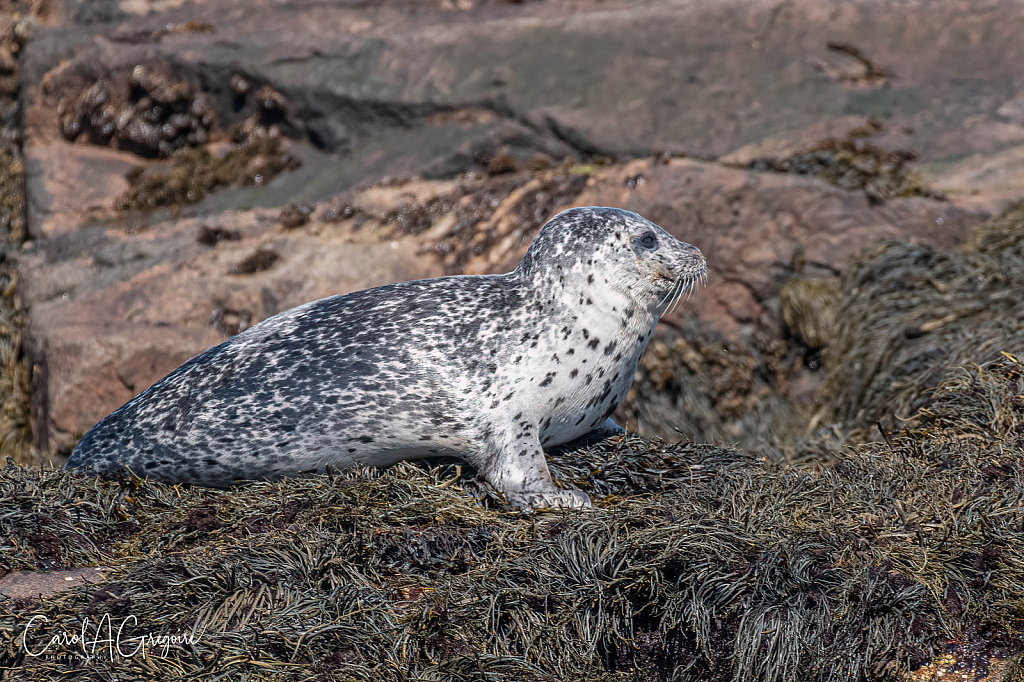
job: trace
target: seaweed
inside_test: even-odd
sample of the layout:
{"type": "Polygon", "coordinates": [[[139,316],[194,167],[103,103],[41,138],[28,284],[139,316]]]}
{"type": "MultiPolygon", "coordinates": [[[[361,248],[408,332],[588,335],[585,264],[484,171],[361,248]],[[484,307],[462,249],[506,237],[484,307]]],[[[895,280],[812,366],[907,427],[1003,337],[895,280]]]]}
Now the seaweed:
{"type": "Polygon", "coordinates": [[[512,244],[530,239],[547,219],[560,209],[566,207],[584,188],[588,176],[561,169],[516,172],[504,166],[490,181],[478,182],[469,176],[453,190],[422,203],[405,203],[380,216],[381,223],[392,226],[393,234],[423,234],[436,227],[443,217],[450,217],[442,232],[432,235],[433,253],[443,264],[447,275],[462,274],[472,258],[490,252],[501,243],[512,244]]]}
{"type": "Polygon", "coordinates": [[[758,331],[743,339],[727,339],[691,321],[684,324],[673,324],[658,334],[640,360],[633,386],[613,418],[629,429],[668,440],[692,440],[698,442],[734,443],[754,451],[768,453],[775,458],[787,458],[794,442],[804,435],[805,426],[810,416],[808,407],[799,400],[793,388],[804,370],[805,349],[793,340],[758,331]]]}
{"type": "Polygon", "coordinates": [[[31,15],[40,13],[44,8],[37,2],[10,2],[0,14],[0,457],[12,457],[19,462],[28,462],[31,457],[30,394],[30,372],[23,353],[24,314],[16,300],[17,282],[12,255],[27,237],[26,220],[25,168],[22,153],[22,135],[19,104],[18,57],[30,36],[32,24],[31,15]]]}
{"type": "Polygon", "coordinates": [[[297,674],[356,680],[798,680],[897,679],[952,652],[979,669],[998,664],[1007,668],[1024,648],[1024,485],[1024,404],[1021,400],[1024,363],[1006,356],[994,362],[966,367],[936,389],[934,402],[886,442],[857,445],[817,472],[802,471],[725,448],[620,436],[551,454],[552,474],[564,485],[582,485],[594,496],[595,508],[525,515],[507,510],[496,492],[463,467],[449,462],[403,463],[386,470],[349,470],[219,491],[168,486],[146,481],[100,481],[76,473],[11,465],[0,473],[0,533],[14,548],[2,558],[5,571],[35,567],[49,558],[30,539],[42,535],[58,541],[62,565],[115,564],[102,580],[35,601],[0,605],[0,627],[13,638],[0,660],[13,674],[51,680],[68,673],[85,680],[117,675],[137,677],[291,679],[297,674]],[[122,657],[104,649],[91,661],[25,656],[25,627],[35,615],[27,645],[34,651],[56,634],[81,631],[105,616],[118,623],[129,617],[131,636],[153,633],[191,635],[170,645],[165,657],[122,657]]]}
{"type": "Polygon", "coordinates": [[[214,227],[204,224],[200,226],[196,239],[197,243],[207,246],[214,246],[221,241],[237,241],[241,239],[241,235],[239,231],[218,227],[214,227]]]}
{"type": "Polygon", "coordinates": [[[283,171],[296,169],[300,162],[286,151],[278,131],[274,128],[253,128],[243,141],[218,156],[207,147],[185,147],[173,153],[169,160],[169,167],[148,168],[139,166],[128,173],[129,189],[115,201],[116,210],[149,210],[161,207],[174,207],[198,202],[214,191],[224,187],[262,185],[283,171]]]}
{"type": "Polygon", "coordinates": [[[266,247],[260,247],[241,261],[237,263],[230,269],[229,274],[252,274],[270,269],[281,257],[276,251],[266,247]]]}
{"type": "Polygon", "coordinates": [[[308,223],[313,211],[313,207],[304,204],[290,203],[281,210],[277,221],[287,230],[296,229],[308,223]]]}
{"type": "Polygon", "coordinates": [[[137,64],[127,73],[122,72],[94,80],[74,96],[66,95],[59,99],[57,107],[61,132],[65,138],[72,141],[82,136],[93,144],[110,145],[147,157],[168,157],[181,147],[201,145],[207,143],[216,124],[215,108],[209,96],[191,80],[176,76],[163,64],[137,64]]]}
{"type": "Polygon", "coordinates": [[[789,333],[809,349],[816,350],[826,347],[832,341],[835,325],[836,307],[839,292],[837,283],[833,280],[814,280],[797,278],[786,281],[779,293],[781,315],[789,333]]]}
{"type": "Polygon", "coordinates": [[[912,416],[931,401],[931,390],[958,367],[968,363],[980,364],[998,359],[1002,352],[1024,355],[1024,206],[1011,209],[977,229],[963,250],[939,253],[925,246],[892,241],[866,250],[844,272],[833,340],[822,355],[827,370],[818,394],[819,404],[813,424],[838,424],[852,443],[873,437],[877,421],[889,428],[912,416]]]}
{"type": "Polygon", "coordinates": [[[830,137],[785,157],[767,157],[752,160],[746,167],[763,172],[792,173],[814,177],[849,191],[863,191],[871,203],[882,203],[896,197],[920,196],[937,200],[946,200],[942,193],[929,187],[921,173],[906,165],[917,158],[917,153],[909,149],[884,149],[866,139],[883,131],[884,124],[872,116],[864,127],[852,129],[843,137],[830,137]]]}

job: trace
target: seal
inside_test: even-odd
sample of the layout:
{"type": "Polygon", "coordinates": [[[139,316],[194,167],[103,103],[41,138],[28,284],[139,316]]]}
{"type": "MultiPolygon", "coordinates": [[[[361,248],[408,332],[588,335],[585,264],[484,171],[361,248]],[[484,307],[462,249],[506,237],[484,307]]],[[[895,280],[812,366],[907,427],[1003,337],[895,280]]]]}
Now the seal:
{"type": "Polygon", "coordinates": [[[706,261],[698,249],[682,242],[637,214],[613,208],[591,207],[565,210],[543,226],[515,271],[501,275],[454,276],[398,283],[314,301],[274,316],[198,355],[102,420],[79,441],[66,466],[108,475],[123,470],[164,482],[226,487],[240,480],[266,480],[356,465],[387,466],[406,459],[442,456],[459,457],[520,508],[587,506],[590,498],[580,490],[559,489],[550,478],[543,448],[621,429],[609,417],[624,398],[659,317],[706,274],[706,261]]]}

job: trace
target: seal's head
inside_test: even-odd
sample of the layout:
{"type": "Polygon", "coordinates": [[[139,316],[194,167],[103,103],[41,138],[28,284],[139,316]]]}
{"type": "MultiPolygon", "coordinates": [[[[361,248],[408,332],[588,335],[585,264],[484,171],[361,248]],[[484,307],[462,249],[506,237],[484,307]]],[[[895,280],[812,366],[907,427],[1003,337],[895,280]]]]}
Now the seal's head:
{"type": "Polygon", "coordinates": [[[565,210],[553,218],[541,229],[518,268],[525,274],[551,282],[560,278],[581,280],[580,284],[593,283],[598,276],[604,284],[654,309],[660,315],[707,274],[707,261],[697,248],[678,240],[657,225],[634,213],[616,208],[588,207],[565,210]]]}

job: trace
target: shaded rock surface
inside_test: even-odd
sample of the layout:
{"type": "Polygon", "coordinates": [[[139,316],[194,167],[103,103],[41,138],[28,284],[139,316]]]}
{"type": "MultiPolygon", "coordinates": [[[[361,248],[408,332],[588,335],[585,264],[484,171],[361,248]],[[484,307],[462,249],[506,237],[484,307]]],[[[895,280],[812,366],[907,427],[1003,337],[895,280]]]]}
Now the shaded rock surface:
{"type": "MultiPolygon", "coordinates": [[[[1024,82],[1017,67],[1024,56],[1018,38],[1024,21],[1009,3],[934,2],[924,14],[910,6],[864,1],[834,6],[810,2],[640,3],[533,2],[517,4],[465,3],[465,9],[444,9],[444,3],[394,2],[371,6],[293,2],[260,5],[220,0],[177,7],[170,3],[151,16],[133,16],[121,2],[105,24],[100,15],[83,24],[82,4],[65,2],[63,25],[39,33],[25,55],[29,127],[34,138],[55,139],[64,130],[56,104],[75,101],[95,83],[129,79],[137,66],[169,73],[168,81],[187,85],[173,93],[200,122],[176,121],[172,127],[184,140],[209,112],[223,127],[240,118],[239,91],[251,94],[270,84],[290,105],[281,111],[289,132],[321,150],[345,154],[334,181],[344,183],[404,173],[451,174],[467,169],[474,152],[502,142],[520,159],[537,152],[641,156],[659,150],[718,156],[775,135],[850,116],[878,116],[894,130],[914,131],[914,147],[928,163],[945,163],[1024,142],[1024,124],[1017,112],[1024,82]],[[884,67],[885,79],[857,79],[862,62],[835,45],[847,45],[884,67]],[[204,102],[197,114],[190,103],[200,94],[204,102]],[[462,143],[467,153],[452,153],[462,143]]],[[[165,123],[162,111],[143,124],[165,123]]]]}

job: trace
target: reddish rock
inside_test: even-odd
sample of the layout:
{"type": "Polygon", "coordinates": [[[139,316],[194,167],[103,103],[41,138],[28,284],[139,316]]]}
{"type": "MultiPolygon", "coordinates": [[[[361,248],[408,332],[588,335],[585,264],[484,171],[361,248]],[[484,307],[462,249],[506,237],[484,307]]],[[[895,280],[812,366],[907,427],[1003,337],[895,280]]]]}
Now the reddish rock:
{"type": "Polygon", "coordinates": [[[1024,197],[1024,145],[1019,145],[994,154],[977,155],[964,160],[954,166],[928,176],[929,183],[942,191],[958,204],[989,211],[994,214],[1001,212],[1024,197]]]}
{"type": "Polygon", "coordinates": [[[124,176],[138,161],[130,154],[101,147],[54,142],[47,144],[27,144],[24,151],[26,162],[26,183],[29,187],[28,216],[28,235],[30,239],[53,237],[73,230],[86,222],[116,218],[117,214],[113,208],[115,199],[130,186],[124,176]]]}
{"type": "Polygon", "coordinates": [[[693,297],[687,307],[731,337],[753,322],[772,329],[781,329],[776,308],[778,293],[785,280],[797,273],[825,275],[838,273],[858,250],[882,240],[901,239],[949,250],[964,241],[969,228],[987,218],[987,213],[923,198],[901,198],[874,205],[864,193],[844,191],[816,180],[790,175],[751,172],[684,160],[665,165],[651,165],[644,173],[646,182],[634,189],[627,188],[624,180],[635,172],[631,169],[602,175],[578,198],[576,203],[616,205],[645,215],[684,241],[697,245],[707,257],[711,273],[707,291],[693,297]]]}

